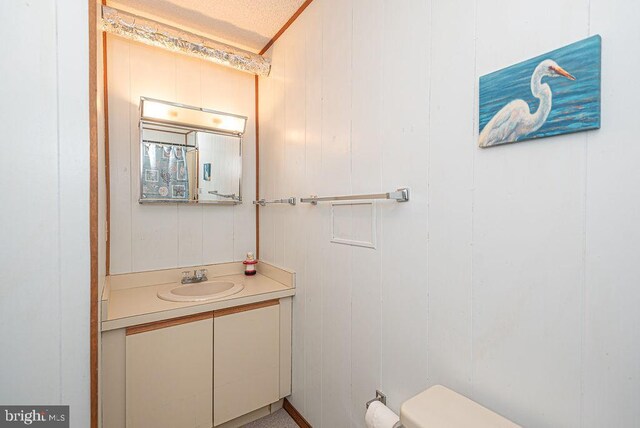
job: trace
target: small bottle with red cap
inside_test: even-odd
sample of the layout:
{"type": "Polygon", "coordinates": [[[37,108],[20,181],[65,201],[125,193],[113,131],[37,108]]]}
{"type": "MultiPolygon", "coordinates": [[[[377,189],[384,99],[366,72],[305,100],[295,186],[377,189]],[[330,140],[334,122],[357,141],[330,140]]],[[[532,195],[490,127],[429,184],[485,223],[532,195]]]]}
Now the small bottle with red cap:
{"type": "Polygon", "coordinates": [[[251,276],[256,274],[256,271],[255,266],[258,262],[259,261],[255,260],[254,255],[252,252],[248,252],[245,261],[242,262],[245,266],[245,275],[251,276]]]}

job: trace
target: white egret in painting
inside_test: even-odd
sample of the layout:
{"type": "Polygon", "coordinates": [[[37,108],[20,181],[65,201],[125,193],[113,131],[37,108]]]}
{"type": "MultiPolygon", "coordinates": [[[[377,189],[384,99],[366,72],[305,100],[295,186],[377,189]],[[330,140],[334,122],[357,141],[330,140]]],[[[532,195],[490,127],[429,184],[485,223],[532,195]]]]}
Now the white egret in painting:
{"type": "Polygon", "coordinates": [[[539,107],[534,113],[530,112],[529,104],[521,99],[513,100],[496,113],[483,129],[479,136],[479,147],[486,147],[507,142],[513,142],[539,129],[546,121],[552,108],[552,92],[550,86],[546,83],[542,83],[543,77],[564,77],[571,80],[576,79],[553,60],[547,59],[539,63],[531,76],[531,93],[540,100],[539,107]]]}

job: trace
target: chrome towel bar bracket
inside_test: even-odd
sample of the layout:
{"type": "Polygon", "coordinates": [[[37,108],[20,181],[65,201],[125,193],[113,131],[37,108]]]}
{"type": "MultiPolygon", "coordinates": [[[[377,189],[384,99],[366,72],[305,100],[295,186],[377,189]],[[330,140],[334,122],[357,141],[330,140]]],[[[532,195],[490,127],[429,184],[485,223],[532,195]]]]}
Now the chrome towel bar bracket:
{"type": "Polygon", "coordinates": [[[296,205],[296,198],[294,197],[290,197],[290,198],[271,200],[259,199],[261,200],[253,201],[254,206],[255,205],[265,206],[268,204],[282,204],[287,203],[291,205],[296,205]]]}
{"type": "Polygon", "coordinates": [[[393,192],[374,194],[347,195],[341,196],[334,196],[324,197],[312,196],[308,198],[301,198],[299,202],[306,203],[310,203],[315,205],[319,202],[338,201],[365,200],[383,199],[392,200],[399,202],[408,202],[410,199],[410,195],[409,188],[400,188],[393,192]]]}

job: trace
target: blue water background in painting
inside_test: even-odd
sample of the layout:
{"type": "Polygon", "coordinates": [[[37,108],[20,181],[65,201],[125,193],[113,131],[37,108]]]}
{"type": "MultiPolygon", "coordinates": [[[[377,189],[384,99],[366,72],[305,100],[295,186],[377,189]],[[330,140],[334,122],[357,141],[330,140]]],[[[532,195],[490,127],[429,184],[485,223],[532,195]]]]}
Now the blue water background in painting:
{"type": "Polygon", "coordinates": [[[538,64],[545,59],[551,59],[575,77],[575,82],[562,77],[552,78],[546,77],[541,81],[550,85],[552,92],[552,109],[544,125],[539,129],[519,139],[518,141],[586,130],[600,128],[601,37],[597,35],[503,69],[480,77],[479,112],[479,133],[496,113],[512,100],[521,99],[527,102],[532,113],[538,109],[539,100],[532,95],[530,86],[532,73],[538,64]]]}

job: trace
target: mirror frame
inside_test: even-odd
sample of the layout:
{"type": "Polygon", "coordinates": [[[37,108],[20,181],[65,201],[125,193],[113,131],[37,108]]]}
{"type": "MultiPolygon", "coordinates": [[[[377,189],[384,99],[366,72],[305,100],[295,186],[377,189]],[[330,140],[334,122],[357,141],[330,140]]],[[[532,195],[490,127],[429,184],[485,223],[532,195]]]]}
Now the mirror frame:
{"type": "MultiPolygon", "coordinates": [[[[139,193],[138,202],[141,204],[183,204],[194,205],[198,204],[217,205],[236,205],[242,203],[242,188],[243,164],[242,160],[243,150],[243,133],[228,132],[200,126],[146,118],[142,117],[142,101],[147,100],[159,102],[178,107],[231,116],[245,119],[245,130],[248,117],[199,108],[181,104],[157,100],[146,97],[141,97],[141,102],[139,106],[140,111],[139,130],[139,143],[138,151],[140,159],[139,180],[139,193]],[[179,129],[184,131],[203,132],[233,137],[237,137],[239,141],[239,148],[238,153],[239,159],[238,196],[237,200],[219,200],[215,201],[207,200],[200,200],[196,192],[196,199],[182,200],[160,199],[143,199],[144,156],[142,147],[144,143],[143,136],[143,129],[144,125],[154,125],[169,128],[179,129]]],[[[198,149],[196,135],[196,141],[195,145],[166,143],[173,146],[198,149]]],[[[195,176],[199,182],[199,171],[200,167],[198,159],[198,169],[195,176]]],[[[183,133],[187,136],[188,132],[183,133]]]]}

